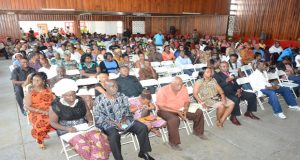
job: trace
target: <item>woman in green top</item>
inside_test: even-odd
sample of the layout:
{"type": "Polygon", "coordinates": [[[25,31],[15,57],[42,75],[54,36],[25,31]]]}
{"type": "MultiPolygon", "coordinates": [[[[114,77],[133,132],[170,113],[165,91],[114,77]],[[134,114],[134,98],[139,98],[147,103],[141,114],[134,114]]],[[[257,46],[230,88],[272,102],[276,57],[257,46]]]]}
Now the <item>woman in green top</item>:
{"type": "Polygon", "coordinates": [[[200,79],[194,84],[193,89],[193,94],[198,103],[201,104],[204,109],[208,109],[209,107],[213,108],[217,108],[217,113],[216,111],[217,119],[216,124],[219,128],[223,127],[224,122],[228,116],[229,116],[232,111],[234,107],[234,102],[225,97],[224,93],[222,89],[218,84],[216,80],[212,77],[212,69],[210,68],[204,68],[204,70],[199,72],[199,77],[200,79]]]}

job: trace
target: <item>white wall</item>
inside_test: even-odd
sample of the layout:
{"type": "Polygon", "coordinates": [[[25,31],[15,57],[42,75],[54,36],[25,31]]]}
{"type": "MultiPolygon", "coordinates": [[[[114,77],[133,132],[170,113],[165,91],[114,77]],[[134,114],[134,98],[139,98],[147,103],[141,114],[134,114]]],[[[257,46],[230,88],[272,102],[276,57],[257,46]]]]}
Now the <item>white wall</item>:
{"type": "Polygon", "coordinates": [[[114,35],[118,33],[123,33],[123,22],[121,21],[83,21],[86,25],[89,30],[90,33],[94,33],[95,32],[104,34],[114,35]]]}
{"type": "Polygon", "coordinates": [[[37,26],[39,24],[47,24],[48,28],[48,30],[52,30],[55,27],[59,28],[63,28],[64,30],[65,31],[66,31],[65,24],[65,22],[74,22],[72,21],[19,21],[20,27],[22,27],[24,31],[24,32],[28,32],[31,27],[35,32],[38,32],[39,30],[37,26]]]}

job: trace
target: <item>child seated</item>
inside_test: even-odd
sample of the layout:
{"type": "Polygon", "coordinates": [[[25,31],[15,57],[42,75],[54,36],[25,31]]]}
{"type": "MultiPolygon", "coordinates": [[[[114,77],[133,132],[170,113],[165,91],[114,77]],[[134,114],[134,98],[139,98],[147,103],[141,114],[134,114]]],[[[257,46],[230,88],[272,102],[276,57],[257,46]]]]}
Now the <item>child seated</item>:
{"type": "Polygon", "coordinates": [[[159,117],[153,114],[151,111],[152,110],[156,109],[153,103],[151,103],[152,98],[149,90],[145,89],[140,96],[141,97],[133,98],[129,99],[130,109],[131,112],[134,113],[134,118],[139,121],[147,125],[148,129],[156,135],[156,136],[161,137],[161,135],[158,129],[159,128],[163,127],[166,125],[166,121],[159,117]]]}

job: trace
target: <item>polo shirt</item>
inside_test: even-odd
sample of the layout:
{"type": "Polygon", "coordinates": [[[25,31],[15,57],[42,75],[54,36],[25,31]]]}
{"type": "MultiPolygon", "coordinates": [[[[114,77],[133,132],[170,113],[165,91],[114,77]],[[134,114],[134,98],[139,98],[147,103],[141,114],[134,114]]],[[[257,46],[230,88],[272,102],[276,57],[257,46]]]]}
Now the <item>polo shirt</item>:
{"type": "Polygon", "coordinates": [[[155,40],[154,44],[160,46],[164,45],[163,44],[163,42],[164,36],[161,34],[157,34],[154,36],[155,40]]]}
{"type": "Polygon", "coordinates": [[[190,102],[190,101],[187,89],[184,85],[181,89],[176,96],[172,89],[170,84],[159,89],[156,95],[157,101],[156,99],[156,104],[159,106],[165,106],[169,108],[173,108],[173,109],[178,111],[183,107],[185,103],[190,102]]]}

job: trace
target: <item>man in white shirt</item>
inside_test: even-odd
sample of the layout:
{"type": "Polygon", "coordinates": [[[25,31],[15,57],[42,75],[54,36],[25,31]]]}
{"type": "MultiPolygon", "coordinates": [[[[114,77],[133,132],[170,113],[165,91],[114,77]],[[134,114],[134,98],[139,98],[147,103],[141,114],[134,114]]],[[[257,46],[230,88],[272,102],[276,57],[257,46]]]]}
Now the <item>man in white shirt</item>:
{"type": "Polygon", "coordinates": [[[300,109],[297,104],[296,100],[291,91],[289,88],[271,84],[268,81],[265,64],[261,62],[257,62],[256,67],[257,68],[249,77],[250,84],[254,91],[259,91],[269,97],[269,103],[272,107],[274,112],[274,115],[282,119],[286,119],[286,117],[283,113],[277,96],[276,93],[281,94],[284,98],[289,108],[295,110],[299,110],[300,112],[300,109]]]}
{"type": "Polygon", "coordinates": [[[271,60],[275,62],[276,62],[279,57],[279,56],[283,50],[278,41],[275,41],[274,44],[275,45],[273,45],[269,48],[269,52],[271,55],[271,60]]]}
{"type": "Polygon", "coordinates": [[[57,71],[56,70],[57,66],[55,65],[51,65],[48,60],[49,59],[41,59],[40,62],[42,66],[42,67],[37,71],[46,73],[47,77],[47,79],[50,79],[56,76],[57,75],[57,71]]]}

